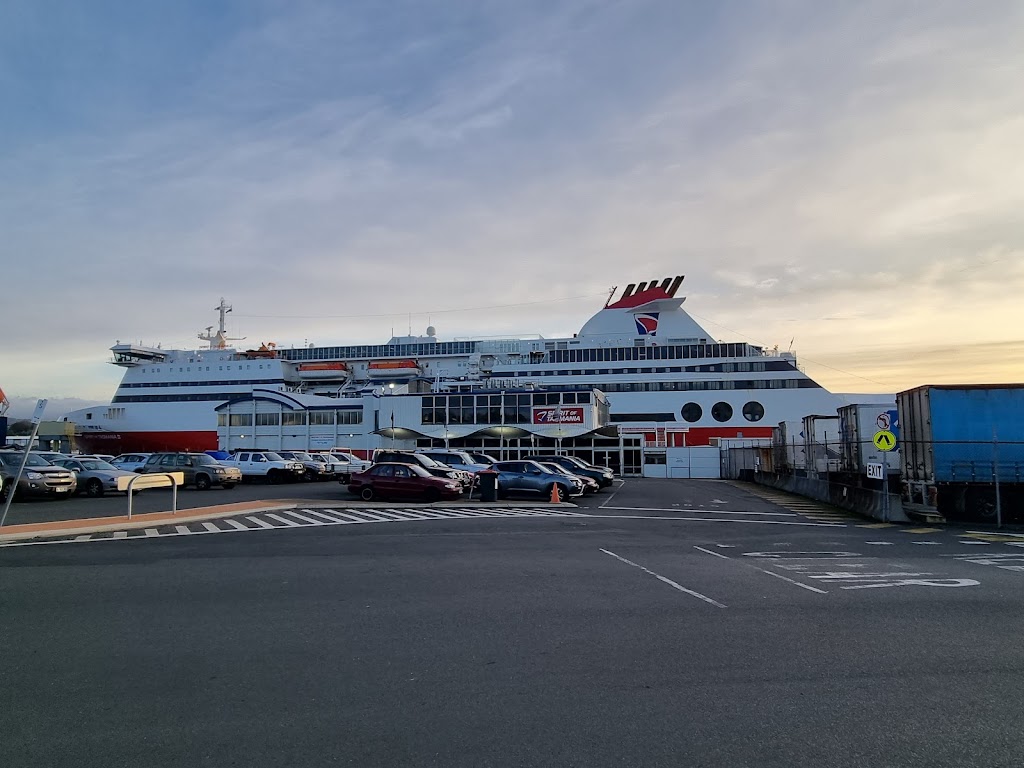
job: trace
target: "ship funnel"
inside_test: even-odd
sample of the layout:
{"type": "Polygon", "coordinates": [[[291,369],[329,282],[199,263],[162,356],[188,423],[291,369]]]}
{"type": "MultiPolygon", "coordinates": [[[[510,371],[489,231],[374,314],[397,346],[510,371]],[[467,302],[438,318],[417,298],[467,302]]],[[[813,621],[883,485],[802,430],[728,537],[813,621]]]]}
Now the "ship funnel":
{"type": "Polygon", "coordinates": [[[675,277],[672,282],[670,287],[667,290],[668,295],[674,298],[684,278],[685,277],[681,275],[675,277]]]}
{"type": "Polygon", "coordinates": [[[636,284],[630,283],[632,284],[628,284],[624,292],[619,300],[627,298],[633,294],[636,284]]]}

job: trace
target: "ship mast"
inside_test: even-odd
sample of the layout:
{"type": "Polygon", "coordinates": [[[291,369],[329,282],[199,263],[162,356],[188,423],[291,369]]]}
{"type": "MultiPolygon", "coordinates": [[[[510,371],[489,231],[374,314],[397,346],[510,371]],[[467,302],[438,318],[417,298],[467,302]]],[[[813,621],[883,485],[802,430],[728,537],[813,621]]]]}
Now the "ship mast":
{"type": "Polygon", "coordinates": [[[219,311],[219,324],[217,333],[213,335],[212,330],[213,326],[206,326],[206,334],[202,333],[198,334],[198,339],[209,342],[209,349],[224,349],[228,346],[227,342],[239,340],[243,340],[247,337],[228,337],[226,334],[226,314],[232,312],[232,307],[226,304],[225,300],[222,296],[218,307],[214,308],[219,311]]]}

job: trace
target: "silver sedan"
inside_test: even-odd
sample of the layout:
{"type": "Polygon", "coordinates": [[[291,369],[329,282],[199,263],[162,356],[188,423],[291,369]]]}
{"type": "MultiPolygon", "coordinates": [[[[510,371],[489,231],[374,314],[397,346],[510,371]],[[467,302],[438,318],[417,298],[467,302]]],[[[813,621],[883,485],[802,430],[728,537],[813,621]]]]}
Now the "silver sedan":
{"type": "Polygon", "coordinates": [[[77,492],[93,497],[103,496],[105,492],[117,492],[118,477],[137,477],[136,473],[122,470],[105,461],[97,459],[58,459],[52,463],[73,471],[77,477],[77,492]]]}

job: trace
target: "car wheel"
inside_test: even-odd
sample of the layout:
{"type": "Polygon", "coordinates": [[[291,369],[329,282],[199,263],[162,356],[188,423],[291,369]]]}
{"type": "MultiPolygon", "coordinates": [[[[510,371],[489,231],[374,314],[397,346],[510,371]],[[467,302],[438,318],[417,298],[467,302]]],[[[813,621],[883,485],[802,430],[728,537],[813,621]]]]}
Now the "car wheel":
{"type": "Polygon", "coordinates": [[[360,491],[360,497],[365,501],[370,501],[374,499],[376,494],[371,486],[364,486],[360,491]]]}
{"type": "Polygon", "coordinates": [[[305,481],[311,482],[317,479],[316,473],[311,469],[306,468],[304,472],[303,477],[305,481]]]}
{"type": "Polygon", "coordinates": [[[0,487],[0,502],[5,502],[9,491],[9,486],[5,484],[3,487],[0,487]]]}
{"type": "Polygon", "coordinates": [[[428,503],[432,503],[436,502],[440,500],[440,491],[436,488],[429,488],[424,491],[424,500],[428,503]]]}
{"type": "Polygon", "coordinates": [[[275,469],[271,469],[267,474],[267,478],[271,484],[280,484],[283,479],[280,470],[275,469]]]}
{"type": "Polygon", "coordinates": [[[201,474],[196,477],[195,484],[197,490],[203,490],[201,491],[209,490],[211,486],[211,480],[207,475],[201,474]]]}
{"type": "Polygon", "coordinates": [[[99,497],[103,496],[104,491],[102,483],[98,478],[93,478],[88,480],[85,486],[85,492],[88,497],[99,497]]]}

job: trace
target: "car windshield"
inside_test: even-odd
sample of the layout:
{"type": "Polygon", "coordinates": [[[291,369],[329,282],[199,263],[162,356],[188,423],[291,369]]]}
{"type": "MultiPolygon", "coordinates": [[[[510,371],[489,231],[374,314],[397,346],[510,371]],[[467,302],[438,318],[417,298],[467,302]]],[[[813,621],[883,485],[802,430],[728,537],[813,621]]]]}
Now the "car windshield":
{"type": "Polygon", "coordinates": [[[561,459],[570,463],[574,466],[583,469],[587,469],[588,465],[580,460],[574,457],[568,456],[561,457],[561,459]]]}
{"type": "Polygon", "coordinates": [[[118,471],[117,468],[106,461],[100,460],[90,459],[88,460],[82,460],[80,463],[85,470],[92,471],[100,470],[109,471],[118,471]]]}
{"type": "Polygon", "coordinates": [[[309,454],[304,452],[294,452],[290,452],[293,459],[301,461],[314,461],[313,457],[309,454]]]}
{"type": "Polygon", "coordinates": [[[267,461],[284,461],[283,457],[278,454],[274,452],[266,452],[262,454],[267,461]]]}
{"type": "Polygon", "coordinates": [[[473,459],[474,463],[478,463],[490,465],[497,463],[497,460],[487,454],[477,453],[469,453],[468,455],[473,459]]]}
{"type": "Polygon", "coordinates": [[[566,475],[570,474],[567,470],[555,464],[543,462],[539,465],[552,472],[559,474],[566,475]]]}
{"type": "MultiPolygon", "coordinates": [[[[1,455],[0,460],[4,465],[18,467],[23,455],[19,452],[15,453],[14,452],[1,455]]],[[[34,454],[29,454],[26,464],[27,467],[40,467],[51,466],[50,462],[34,454]]]]}
{"type": "Polygon", "coordinates": [[[412,473],[420,477],[432,477],[431,473],[422,467],[417,465],[407,465],[412,472],[412,473]]]}
{"type": "Polygon", "coordinates": [[[212,465],[218,465],[221,463],[212,457],[204,454],[196,457],[196,464],[201,465],[207,466],[212,465]]]}

